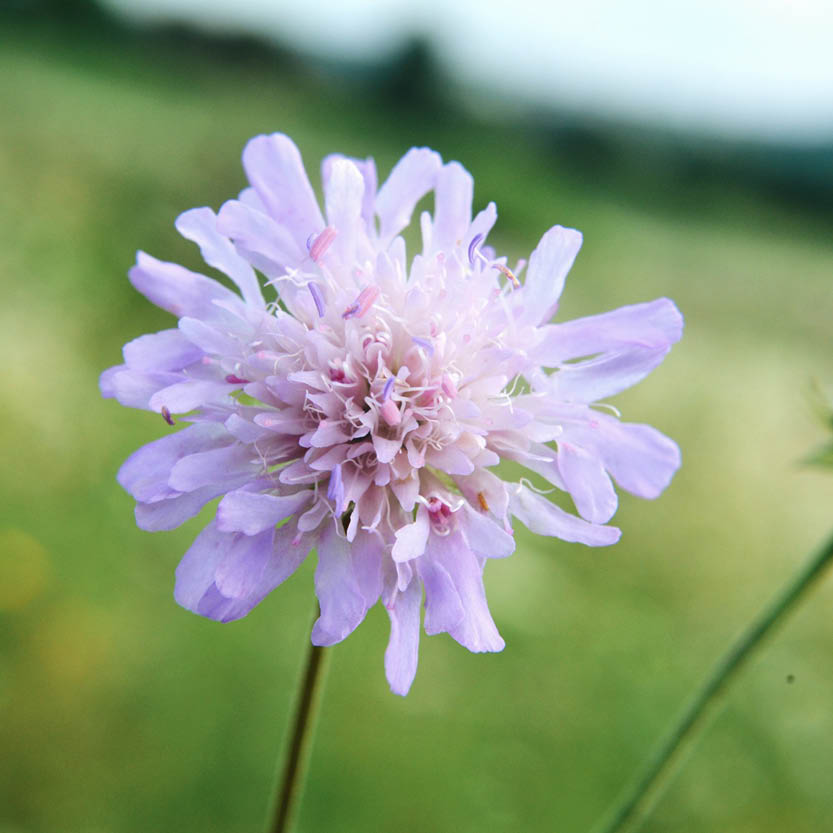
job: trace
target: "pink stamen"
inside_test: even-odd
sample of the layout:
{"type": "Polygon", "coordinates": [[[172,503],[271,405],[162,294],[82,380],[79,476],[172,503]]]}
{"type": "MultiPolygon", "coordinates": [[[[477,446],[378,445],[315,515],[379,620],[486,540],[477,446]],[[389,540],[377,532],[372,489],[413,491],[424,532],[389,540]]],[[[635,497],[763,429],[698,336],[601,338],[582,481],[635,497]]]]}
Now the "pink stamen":
{"type": "Polygon", "coordinates": [[[382,417],[388,425],[393,426],[400,424],[402,419],[401,414],[395,402],[391,399],[387,399],[380,407],[380,413],[382,417]]]}
{"type": "Polygon", "coordinates": [[[345,319],[364,316],[378,297],[380,293],[379,287],[374,285],[364,288],[357,297],[355,302],[348,307],[341,316],[345,319]]]}
{"type": "Polygon", "coordinates": [[[251,381],[237,376],[233,374],[229,374],[225,377],[225,381],[230,384],[247,384],[251,381]]]}
{"type": "Polygon", "coordinates": [[[322,231],[311,245],[309,250],[311,259],[317,263],[329,248],[337,235],[337,231],[333,226],[328,226],[322,231]]]}
{"type": "Polygon", "coordinates": [[[442,384],[441,386],[444,393],[451,398],[456,398],[458,394],[458,390],[454,382],[448,374],[444,374],[442,380],[442,384]]]}

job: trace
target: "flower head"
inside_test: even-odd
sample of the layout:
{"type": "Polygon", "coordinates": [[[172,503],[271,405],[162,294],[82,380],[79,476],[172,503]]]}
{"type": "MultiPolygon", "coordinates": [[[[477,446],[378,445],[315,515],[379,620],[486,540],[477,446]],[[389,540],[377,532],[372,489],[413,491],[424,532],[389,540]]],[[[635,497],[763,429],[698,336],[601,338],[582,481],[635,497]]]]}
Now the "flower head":
{"type": "Polygon", "coordinates": [[[611,477],[624,489],[644,498],[658,497],[680,464],[678,446],[649,426],[625,423],[594,405],[642,379],[659,364],[681,333],[682,320],[672,301],[661,299],[566,323],[551,324],[567,273],[581,245],[580,233],[556,225],[545,234],[525,267],[511,269],[484,244],[497,216],[493,202],[472,218],[473,180],[463,167],[425,148],[409,150],[378,190],[374,162],[330,155],[322,164],[325,211],[321,212],[295,145],[283,134],[252,138],[242,157],[251,186],[215,213],[207,207],[186,211],[175,223],[181,234],[198,245],[206,263],[227,276],[237,289],[140,252],[129,279],[149,300],[179,317],[178,327],[138,338],[124,346],[124,364],[105,371],[100,382],[104,396],[190,423],[133,453],[119,471],[119,481],[137,501],[136,522],[146,530],[172,529],[221,496],[215,519],[196,538],[177,569],[175,597],[185,608],[223,622],[243,617],[317,549],[315,584],[321,612],[312,632],[313,643],[326,646],[346,638],[381,596],[392,624],[384,665],[393,692],[407,694],[416,671],[422,600],[426,633],[446,632],[471,651],[500,651],[504,645],[487,607],[482,577],[485,560],[514,552],[513,516],[534,532],[594,546],[613,544],[621,532],[608,524],[618,504],[611,477]],[[503,459],[513,460],[573,498],[577,516],[557,507],[527,480],[507,483],[493,468],[503,459]],[[418,201],[433,189],[435,212],[421,214],[422,251],[409,260],[402,236],[418,201]]]}

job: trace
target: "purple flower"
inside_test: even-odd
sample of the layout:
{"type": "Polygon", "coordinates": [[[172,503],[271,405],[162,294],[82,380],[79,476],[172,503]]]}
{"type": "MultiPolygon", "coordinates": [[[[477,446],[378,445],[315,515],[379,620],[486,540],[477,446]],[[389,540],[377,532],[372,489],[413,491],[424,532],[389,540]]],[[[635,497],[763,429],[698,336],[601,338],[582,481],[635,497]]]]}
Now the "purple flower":
{"type": "Polygon", "coordinates": [[[445,164],[431,149],[411,149],[377,190],[374,161],[331,156],[323,160],[324,215],[320,210],[296,147],[284,134],[252,138],[242,157],[251,186],[216,213],[204,207],[183,213],[175,223],[181,234],[198,245],[207,264],[225,274],[238,289],[140,252],[128,276],[138,291],[179,318],[178,326],[127,343],[123,363],[101,377],[102,395],[190,423],[133,453],[117,479],[136,500],[137,525],[151,531],[175,528],[221,496],[215,519],[200,533],[177,568],[175,598],[187,609],[223,622],[243,617],[317,549],[315,584],[321,612],[311,635],[315,645],[332,645],[351,633],[381,596],[392,625],[384,666],[393,692],[406,694],[416,673],[422,593],[426,633],[446,632],[471,651],[500,651],[504,645],[487,607],[482,576],[487,558],[510,556],[515,547],[511,519],[515,516],[533,532],[593,546],[614,544],[621,532],[608,524],[618,505],[612,482],[640,497],[656,498],[681,463],[678,446],[650,426],[624,423],[596,404],[639,381],[658,365],[681,334],[682,316],[666,298],[564,323],[551,324],[567,273],[581,245],[581,233],[555,225],[545,234],[530,258],[524,283],[483,243],[497,218],[494,202],[472,218],[473,178],[456,162],[445,164]],[[503,459],[518,462],[549,487],[569,492],[578,515],[561,510],[526,479],[508,483],[493,469],[503,459]],[[422,251],[408,261],[402,233],[420,199],[433,190],[436,210],[421,215],[422,251]],[[266,300],[257,272],[265,276],[266,300]]]}

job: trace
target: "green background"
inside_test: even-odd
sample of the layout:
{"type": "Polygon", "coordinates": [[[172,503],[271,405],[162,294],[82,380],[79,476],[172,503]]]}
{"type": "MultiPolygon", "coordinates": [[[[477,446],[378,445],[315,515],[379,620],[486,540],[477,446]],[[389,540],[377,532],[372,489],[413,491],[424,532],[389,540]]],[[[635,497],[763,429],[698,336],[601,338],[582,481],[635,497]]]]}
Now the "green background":
{"type": "MultiPolygon", "coordinates": [[[[333,655],[299,828],[304,831],[588,831],[611,804],[728,643],[801,564],[833,525],[833,476],[800,462],[825,438],[808,399],[812,379],[833,380],[833,250],[828,215],[790,209],[727,184],[647,185],[637,171],[592,174],[560,163],[517,118],[493,123],[457,112],[434,119],[363,96],[351,84],[105,37],[9,25],[0,30],[0,342],[5,365],[0,432],[0,829],[4,833],[193,831],[256,832],[263,824],[313,616],[312,560],[243,621],[221,626],[183,611],[172,600],[173,570],[206,517],[171,533],[147,534],[134,527],[131,499],[114,482],[118,466],[132,450],[164,433],[158,417],[100,399],[97,375],[119,360],[123,342],[173,322],[132,290],[125,276],[137,248],[198,268],[196,252],[172,228],[177,213],[196,205],[218,206],[245,185],[238,155],[249,136],[279,130],[295,138],[315,182],[319,160],[330,151],[375,157],[382,176],[411,145],[428,144],[474,173],[476,209],[494,198],[501,216],[491,241],[514,262],[555,222],[581,228],[586,243],[568,280],[559,317],[568,318],[668,295],[687,318],[684,338],[650,379],[615,400],[627,420],[654,424],[679,442],[685,463],[668,491],[655,503],[621,497],[622,543],[598,551],[518,532],[518,552],[485,573],[491,610],[508,646],[500,655],[472,655],[445,636],[422,639],[417,680],[406,700],[388,693],[382,666],[388,620],[380,607],[333,655]]],[[[642,829],[693,833],[833,830],[833,582],[828,577],[754,660],[642,829]]]]}

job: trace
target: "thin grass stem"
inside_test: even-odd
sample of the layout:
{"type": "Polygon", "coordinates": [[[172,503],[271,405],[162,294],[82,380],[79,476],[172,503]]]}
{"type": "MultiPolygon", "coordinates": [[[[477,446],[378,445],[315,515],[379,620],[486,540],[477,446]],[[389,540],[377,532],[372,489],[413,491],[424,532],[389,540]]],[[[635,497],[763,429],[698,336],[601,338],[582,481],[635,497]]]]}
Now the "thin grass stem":
{"type": "Polygon", "coordinates": [[[308,760],[314,734],[328,661],[329,652],[324,648],[310,643],[304,675],[301,681],[290,743],[288,747],[275,805],[267,833],[291,833],[302,795],[308,760]]]}
{"type": "Polygon", "coordinates": [[[683,712],[680,718],[660,745],[639,776],[627,790],[608,818],[595,828],[595,833],[620,833],[626,830],[633,830],[637,824],[644,820],[667,784],[668,778],[686,747],[697,738],[707,724],[707,719],[740,671],[765,638],[817,581],[833,559],[833,537],[800,571],[749,626],[719,662],[683,712]]]}

